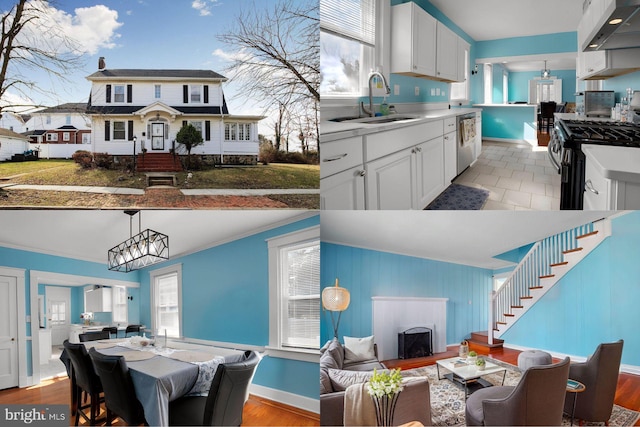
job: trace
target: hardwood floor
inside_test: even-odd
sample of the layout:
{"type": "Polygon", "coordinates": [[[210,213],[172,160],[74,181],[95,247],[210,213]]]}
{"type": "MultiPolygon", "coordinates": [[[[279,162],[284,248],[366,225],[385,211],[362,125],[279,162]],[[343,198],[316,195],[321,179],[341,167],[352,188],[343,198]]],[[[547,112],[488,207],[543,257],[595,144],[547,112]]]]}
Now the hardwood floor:
{"type": "MultiPolygon", "coordinates": [[[[319,426],[319,415],[262,398],[250,395],[243,412],[243,426],[319,426]]],[[[69,379],[64,378],[43,381],[40,385],[26,388],[15,388],[0,391],[0,404],[61,404],[70,405],[69,379]]],[[[124,425],[121,419],[113,425],[124,425]]],[[[87,425],[81,418],[80,425],[87,425]]]]}
{"type": "MultiPolygon", "coordinates": [[[[640,376],[620,372],[614,404],[640,412],[640,376]]],[[[433,356],[403,360],[391,360],[383,362],[387,368],[394,369],[392,368],[408,369],[435,364],[437,360],[458,356],[458,346],[450,346],[445,353],[438,353],[433,356]]],[[[513,365],[517,366],[517,358],[521,351],[507,348],[493,349],[489,351],[485,349],[477,348],[473,348],[478,354],[487,355],[491,357],[513,365]]],[[[640,427],[640,419],[635,425],[640,427]]]]}

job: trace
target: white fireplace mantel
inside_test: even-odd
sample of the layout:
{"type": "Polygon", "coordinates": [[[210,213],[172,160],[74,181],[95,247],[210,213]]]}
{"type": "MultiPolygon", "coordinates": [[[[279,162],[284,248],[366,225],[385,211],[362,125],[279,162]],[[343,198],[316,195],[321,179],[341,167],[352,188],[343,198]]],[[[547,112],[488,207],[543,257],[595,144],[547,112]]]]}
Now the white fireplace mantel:
{"type": "Polygon", "coordinates": [[[373,333],[378,349],[378,356],[380,360],[396,359],[398,355],[397,348],[398,341],[397,334],[402,330],[413,327],[429,327],[433,329],[433,339],[434,353],[446,352],[446,325],[447,321],[446,308],[448,298],[386,297],[377,296],[372,298],[373,333]]]}

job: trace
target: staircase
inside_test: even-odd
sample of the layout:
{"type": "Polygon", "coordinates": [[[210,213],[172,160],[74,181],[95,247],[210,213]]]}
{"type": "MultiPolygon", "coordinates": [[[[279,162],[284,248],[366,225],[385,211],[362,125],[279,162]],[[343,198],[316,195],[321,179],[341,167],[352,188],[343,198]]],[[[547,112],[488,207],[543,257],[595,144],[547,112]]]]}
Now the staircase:
{"type": "Polygon", "coordinates": [[[490,346],[495,339],[500,337],[517,322],[520,317],[525,313],[565,275],[603,241],[607,237],[611,235],[611,227],[609,218],[580,226],[573,229],[547,238],[534,244],[530,250],[499,289],[493,292],[490,299],[489,316],[489,330],[493,332],[487,335],[487,341],[490,346]]]}
{"type": "Polygon", "coordinates": [[[136,170],[140,172],[177,172],[182,171],[182,168],[179,156],[175,156],[170,153],[146,153],[136,156],[136,170]]]}

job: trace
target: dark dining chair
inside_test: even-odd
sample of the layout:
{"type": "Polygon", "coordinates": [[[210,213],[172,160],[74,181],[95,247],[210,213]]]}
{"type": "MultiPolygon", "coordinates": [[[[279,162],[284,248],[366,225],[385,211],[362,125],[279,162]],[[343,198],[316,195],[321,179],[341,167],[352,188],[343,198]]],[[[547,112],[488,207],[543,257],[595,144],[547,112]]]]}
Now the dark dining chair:
{"type": "Polygon", "coordinates": [[[114,415],[120,418],[128,425],[148,425],[144,415],[144,410],[136,395],[133,382],[126,362],[123,356],[107,355],[98,352],[94,347],[88,351],[96,371],[102,382],[104,390],[105,405],[107,409],[107,421],[106,425],[111,425],[112,420],[114,415]]]}
{"type": "Polygon", "coordinates": [[[97,417],[100,411],[100,403],[105,400],[99,395],[103,392],[103,387],[100,378],[96,373],[90,357],[84,345],[82,344],[72,344],[66,339],[63,344],[70,361],[73,375],[75,380],[76,387],[73,391],[73,401],[76,402],[75,417],[75,425],[79,425],[79,417],[82,417],[93,426],[98,422],[104,420],[98,420],[97,417]],[[85,392],[90,398],[89,404],[82,405],[82,393],[85,392]],[[84,412],[87,408],[90,410],[89,416],[84,412]]]}
{"type": "Polygon", "coordinates": [[[79,338],[80,342],[96,341],[97,340],[110,339],[110,333],[103,330],[103,331],[90,332],[79,334],[79,338]]]}
{"type": "Polygon", "coordinates": [[[540,102],[540,111],[538,117],[538,131],[542,133],[542,128],[545,127],[547,135],[549,132],[549,128],[553,126],[554,120],[554,115],[556,111],[556,102],[540,102]]]}
{"type": "Polygon", "coordinates": [[[242,413],[248,394],[248,389],[261,357],[256,351],[246,351],[243,356],[243,360],[232,363],[225,363],[218,365],[207,396],[186,396],[169,403],[169,425],[232,426],[240,426],[242,422],[242,413]]]}
{"type": "Polygon", "coordinates": [[[116,339],[117,338],[118,330],[118,328],[116,327],[106,327],[101,331],[106,332],[107,332],[111,335],[109,336],[114,335],[116,339]]]}
{"type": "Polygon", "coordinates": [[[141,327],[141,325],[128,325],[125,330],[125,337],[127,337],[129,333],[133,333],[137,335],[140,335],[141,327]]]}

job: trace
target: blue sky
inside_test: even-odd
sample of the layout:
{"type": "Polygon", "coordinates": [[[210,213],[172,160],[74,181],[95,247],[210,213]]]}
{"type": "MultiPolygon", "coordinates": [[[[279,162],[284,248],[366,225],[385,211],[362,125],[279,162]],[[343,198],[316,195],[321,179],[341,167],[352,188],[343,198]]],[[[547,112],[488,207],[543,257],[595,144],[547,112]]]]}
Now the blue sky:
{"type": "MultiPolygon", "coordinates": [[[[71,85],[52,79],[44,73],[30,72],[29,77],[37,81],[39,86],[52,92],[54,96],[45,96],[34,93],[30,95],[35,102],[47,105],[55,105],[67,102],[84,102],[88,100],[90,85],[85,77],[97,70],[98,57],[105,56],[107,68],[159,68],[210,69],[229,77],[224,71],[226,65],[225,56],[235,53],[217,40],[216,35],[231,28],[240,12],[246,8],[271,9],[278,0],[70,0],[56,0],[51,3],[50,13],[63,23],[69,34],[82,43],[84,49],[83,66],[70,76],[71,85]]],[[[237,98],[232,82],[223,86],[231,114],[262,114],[262,109],[251,104],[250,100],[237,98]]],[[[1,0],[0,10],[5,10],[13,1],[1,0]]],[[[266,131],[267,119],[261,124],[261,133],[266,131]]]]}

